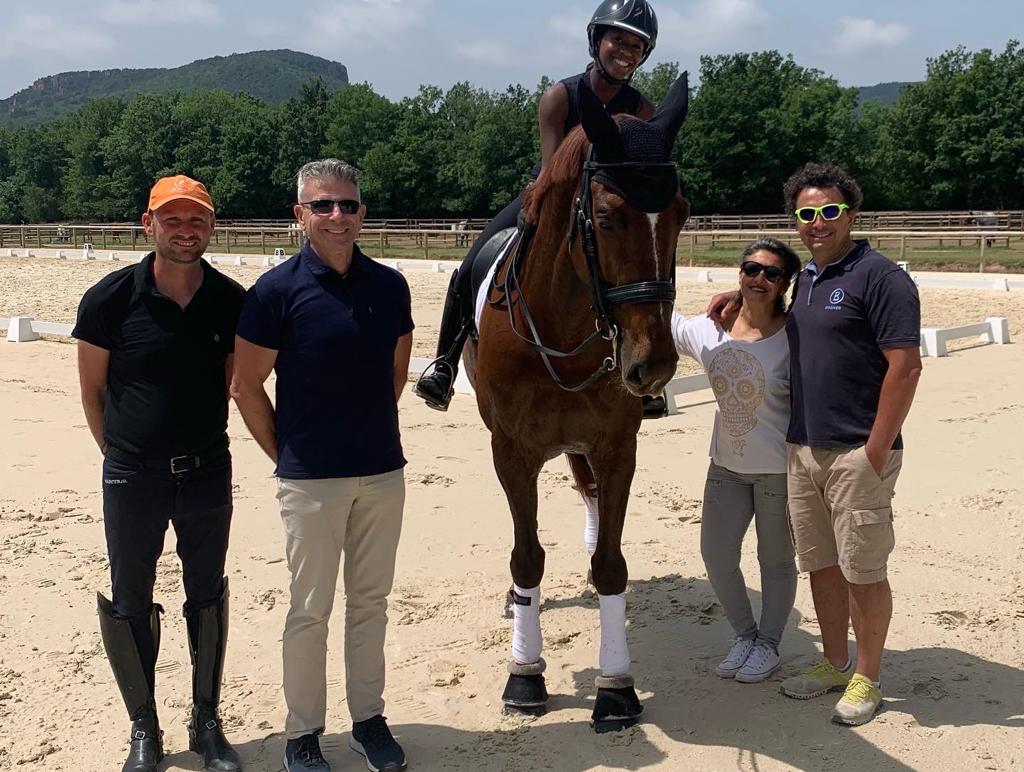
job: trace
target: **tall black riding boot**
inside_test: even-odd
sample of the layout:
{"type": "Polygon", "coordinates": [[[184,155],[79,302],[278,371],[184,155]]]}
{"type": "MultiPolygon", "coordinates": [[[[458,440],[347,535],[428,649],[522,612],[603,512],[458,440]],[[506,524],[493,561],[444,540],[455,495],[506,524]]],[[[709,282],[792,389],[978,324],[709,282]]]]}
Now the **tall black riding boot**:
{"type": "Polygon", "coordinates": [[[185,613],[193,671],[193,706],[188,730],[191,750],[202,755],[205,769],[221,772],[238,772],[241,768],[240,758],[223,734],[218,714],[223,668],[228,632],[228,583],[225,577],[221,595],[213,605],[185,613]]]}
{"type": "Polygon", "coordinates": [[[414,386],[414,393],[424,399],[429,407],[442,411],[447,410],[454,392],[454,384],[458,371],[458,365],[469,330],[465,297],[471,293],[470,289],[461,287],[460,276],[464,273],[468,284],[468,266],[454,271],[450,281],[442,316],[436,358],[425,370],[414,386]]]}
{"type": "Polygon", "coordinates": [[[155,604],[148,615],[124,619],[116,618],[110,601],[98,593],[97,600],[101,633],[106,653],[132,723],[129,753],[121,772],[156,772],[158,764],[163,756],[162,737],[157,716],[154,693],[155,667],[160,641],[160,606],[155,604]]]}

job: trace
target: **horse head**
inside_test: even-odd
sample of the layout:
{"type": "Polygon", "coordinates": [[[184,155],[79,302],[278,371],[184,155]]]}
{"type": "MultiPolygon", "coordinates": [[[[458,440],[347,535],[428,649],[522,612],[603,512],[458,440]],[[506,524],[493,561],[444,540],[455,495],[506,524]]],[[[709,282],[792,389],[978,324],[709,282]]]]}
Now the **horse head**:
{"type": "MultiPolygon", "coordinates": [[[[604,299],[608,301],[609,313],[618,332],[618,363],[626,389],[636,395],[659,393],[674,375],[678,358],[670,330],[674,296],[675,254],[679,231],[690,213],[688,204],[681,194],[671,155],[674,141],[688,110],[688,82],[686,72],[677,79],[654,116],[648,122],[628,116],[611,117],[593,92],[584,85],[579,91],[582,128],[591,145],[590,159],[585,163],[577,213],[584,249],[573,251],[578,271],[589,275],[590,281],[605,289],[604,299]],[[587,235],[594,254],[588,263],[587,235]],[[583,211],[589,202],[590,213],[583,211]]],[[[600,316],[601,298],[594,294],[600,316]]]]}

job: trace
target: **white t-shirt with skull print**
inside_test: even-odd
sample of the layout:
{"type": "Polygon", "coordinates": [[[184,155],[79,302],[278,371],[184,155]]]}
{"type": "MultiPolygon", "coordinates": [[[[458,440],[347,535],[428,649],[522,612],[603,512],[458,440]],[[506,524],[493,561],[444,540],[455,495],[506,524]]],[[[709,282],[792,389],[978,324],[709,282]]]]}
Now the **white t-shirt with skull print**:
{"type": "Polygon", "coordinates": [[[768,338],[753,342],[735,340],[718,325],[703,315],[685,318],[674,312],[672,323],[673,335],[677,351],[700,362],[706,371],[718,404],[715,416],[709,454],[713,462],[734,472],[746,474],[786,473],[786,438],[790,415],[790,362],[788,338],[784,327],[768,338]]]}

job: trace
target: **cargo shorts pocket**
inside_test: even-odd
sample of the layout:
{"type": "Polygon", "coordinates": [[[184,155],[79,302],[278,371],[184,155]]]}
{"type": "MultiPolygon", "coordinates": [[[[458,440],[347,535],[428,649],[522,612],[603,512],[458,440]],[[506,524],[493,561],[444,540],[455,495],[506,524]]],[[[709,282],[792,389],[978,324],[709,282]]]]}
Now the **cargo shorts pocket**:
{"type": "Polygon", "coordinates": [[[858,574],[869,575],[885,571],[887,560],[894,547],[893,510],[887,506],[873,509],[858,509],[850,511],[847,526],[847,535],[841,557],[841,562],[858,574]]]}

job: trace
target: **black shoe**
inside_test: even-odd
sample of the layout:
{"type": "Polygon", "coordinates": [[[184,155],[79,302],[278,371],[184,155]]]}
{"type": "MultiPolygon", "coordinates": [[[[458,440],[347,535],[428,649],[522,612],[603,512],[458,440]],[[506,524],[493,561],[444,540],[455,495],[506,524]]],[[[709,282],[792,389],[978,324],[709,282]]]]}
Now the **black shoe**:
{"type": "Polygon", "coordinates": [[[429,407],[441,411],[447,411],[454,392],[454,383],[456,370],[443,360],[439,360],[435,366],[434,372],[422,376],[415,384],[413,390],[416,395],[424,399],[429,407]]]}
{"type": "Polygon", "coordinates": [[[224,736],[215,708],[208,706],[193,706],[191,721],[188,726],[189,742],[190,750],[202,756],[205,769],[217,772],[238,772],[242,769],[239,756],[224,736]]]}
{"type": "Polygon", "coordinates": [[[643,419],[656,419],[668,416],[667,402],[663,394],[655,397],[647,396],[642,396],[643,408],[643,419]]]}
{"type": "Polygon", "coordinates": [[[309,734],[287,741],[283,762],[285,772],[330,772],[330,766],[324,758],[321,752],[318,734],[309,734]]]}
{"type": "Polygon", "coordinates": [[[350,748],[364,756],[367,768],[373,772],[397,772],[406,768],[406,758],[403,750],[393,737],[388,727],[384,716],[379,715],[370,719],[354,723],[349,743],[350,748]]]}
{"type": "Polygon", "coordinates": [[[129,754],[120,772],[157,772],[159,762],[163,759],[162,733],[159,729],[155,714],[132,722],[129,754]]]}

